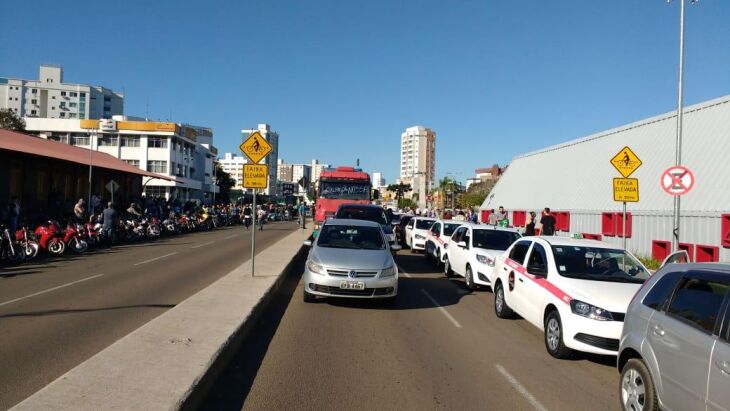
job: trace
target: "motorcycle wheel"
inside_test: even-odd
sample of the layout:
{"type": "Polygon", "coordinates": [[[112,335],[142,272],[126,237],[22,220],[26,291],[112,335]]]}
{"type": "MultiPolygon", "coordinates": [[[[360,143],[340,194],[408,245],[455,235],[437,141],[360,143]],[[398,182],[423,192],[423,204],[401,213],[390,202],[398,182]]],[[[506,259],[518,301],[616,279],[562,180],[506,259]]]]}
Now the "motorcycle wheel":
{"type": "Polygon", "coordinates": [[[64,252],[66,247],[64,242],[57,239],[53,239],[49,244],[48,247],[48,251],[52,254],[56,256],[61,256],[64,252]]]}
{"type": "Polygon", "coordinates": [[[37,243],[28,241],[24,248],[24,249],[26,256],[26,258],[30,259],[35,258],[38,254],[39,250],[39,246],[37,243]]]}
{"type": "Polygon", "coordinates": [[[69,244],[74,252],[78,254],[80,254],[86,251],[88,247],[88,243],[86,241],[77,239],[78,238],[73,238],[69,244]]]}

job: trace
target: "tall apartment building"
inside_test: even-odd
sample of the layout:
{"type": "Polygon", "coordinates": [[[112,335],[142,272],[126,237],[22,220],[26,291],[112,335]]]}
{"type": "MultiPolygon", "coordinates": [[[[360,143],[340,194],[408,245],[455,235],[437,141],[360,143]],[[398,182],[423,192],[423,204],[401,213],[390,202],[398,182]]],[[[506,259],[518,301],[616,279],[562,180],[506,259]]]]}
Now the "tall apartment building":
{"type": "Polygon", "coordinates": [[[372,175],[372,181],[373,189],[378,189],[382,188],[386,186],[386,180],[382,177],[382,173],[380,172],[374,172],[372,175]]]}
{"type": "Polygon", "coordinates": [[[277,180],[281,182],[293,182],[293,169],[291,165],[285,163],[283,159],[277,159],[277,180]]]}
{"type": "Polygon", "coordinates": [[[415,192],[428,191],[434,187],[435,181],[435,157],[436,133],[431,129],[420,126],[414,126],[405,129],[401,136],[401,148],[400,181],[405,184],[410,184],[415,192]]]}
{"type": "Polygon", "coordinates": [[[9,109],[21,117],[29,117],[69,119],[89,119],[110,118],[115,115],[123,115],[124,95],[101,86],[95,86],[67,83],[63,83],[63,70],[61,66],[40,65],[39,80],[29,80],[0,77],[0,109],[9,109]]]}
{"type": "Polygon", "coordinates": [[[219,158],[218,161],[222,170],[230,175],[236,182],[235,186],[232,188],[235,190],[243,190],[243,176],[242,169],[247,160],[244,155],[235,155],[232,153],[225,153],[223,158],[219,158]]]}
{"type": "Polygon", "coordinates": [[[253,131],[258,131],[262,136],[272,147],[272,151],[268,154],[266,158],[262,160],[260,164],[267,164],[269,167],[269,184],[267,189],[265,189],[263,193],[267,195],[277,195],[278,188],[279,186],[277,176],[278,157],[279,147],[279,137],[278,133],[272,130],[268,124],[262,123],[263,124],[258,124],[256,129],[246,129],[242,130],[242,141],[247,139],[253,131]]]}
{"type": "Polygon", "coordinates": [[[277,165],[278,169],[278,178],[280,182],[290,182],[295,184],[294,195],[306,195],[308,188],[312,187],[312,166],[309,164],[287,164],[280,158],[277,165]],[[305,177],[307,181],[307,186],[301,185],[298,183],[305,177]]]}
{"type": "MultiPolygon", "coordinates": [[[[171,177],[170,181],[145,177],[143,181],[144,194],[148,196],[178,199],[184,201],[192,199],[211,200],[214,192],[218,192],[218,187],[213,183],[214,167],[217,150],[213,145],[213,131],[209,128],[169,122],[155,122],[115,115],[112,119],[91,120],[36,118],[26,118],[26,130],[43,138],[95,150],[109,154],[144,170],[171,177]]],[[[95,191],[101,195],[105,195],[104,182],[100,182],[95,191]]]]}
{"type": "Polygon", "coordinates": [[[312,184],[316,183],[319,179],[320,176],[323,169],[328,168],[331,166],[328,164],[321,164],[318,159],[313,159],[311,163],[311,180],[312,184]]]}

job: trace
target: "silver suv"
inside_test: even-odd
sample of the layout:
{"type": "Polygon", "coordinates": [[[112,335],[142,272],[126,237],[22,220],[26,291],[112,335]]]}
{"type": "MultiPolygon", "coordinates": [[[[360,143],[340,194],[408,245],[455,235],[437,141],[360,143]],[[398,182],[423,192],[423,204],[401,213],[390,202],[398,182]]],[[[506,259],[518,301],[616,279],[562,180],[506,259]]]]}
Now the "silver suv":
{"type": "Polygon", "coordinates": [[[655,410],[659,408],[671,410],[729,410],[730,404],[730,264],[666,264],[647,281],[629,305],[621,338],[617,365],[621,375],[619,390],[621,403],[624,410],[655,410]]]}

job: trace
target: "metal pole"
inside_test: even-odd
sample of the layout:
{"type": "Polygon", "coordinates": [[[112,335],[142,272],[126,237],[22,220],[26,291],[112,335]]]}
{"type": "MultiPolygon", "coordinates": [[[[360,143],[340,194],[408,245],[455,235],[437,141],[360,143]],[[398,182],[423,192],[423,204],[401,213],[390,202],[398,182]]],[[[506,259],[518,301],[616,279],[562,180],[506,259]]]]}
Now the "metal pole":
{"type": "Polygon", "coordinates": [[[97,134],[93,132],[93,136],[90,132],[89,137],[89,175],[88,179],[89,185],[88,199],[87,208],[91,207],[92,187],[92,164],[93,160],[92,156],[93,150],[92,152],[93,146],[93,138],[97,134]]]}
{"type": "MultiPolygon", "coordinates": [[[[680,0],[680,25],[679,63],[678,96],[677,119],[675,155],[675,165],[680,167],[681,163],[682,137],[683,113],[683,82],[684,60],[684,30],[685,8],[685,0],[680,0]]],[[[674,196],[673,219],[673,224],[672,251],[678,251],[678,245],[680,237],[680,196],[674,196]]]]}
{"type": "Polygon", "coordinates": [[[627,203],[623,201],[623,218],[622,222],[623,226],[622,230],[623,238],[623,249],[627,251],[627,231],[626,233],[627,225],[627,203]]]}
{"type": "Polygon", "coordinates": [[[256,208],[256,189],[252,189],[253,195],[252,217],[252,221],[254,222],[252,229],[252,234],[251,257],[251,275],[253,278],[255,271],[255,240],[256,236],[257,224],[261,224],[257,220],[258,215],[256,208]]]}

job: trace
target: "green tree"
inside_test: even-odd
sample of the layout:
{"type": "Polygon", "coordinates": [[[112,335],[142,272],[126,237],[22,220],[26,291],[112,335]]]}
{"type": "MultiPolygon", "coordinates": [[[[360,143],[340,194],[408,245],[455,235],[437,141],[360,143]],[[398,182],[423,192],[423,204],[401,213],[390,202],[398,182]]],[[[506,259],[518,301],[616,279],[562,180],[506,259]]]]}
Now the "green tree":
{"type": "Polygon", "coordinates": [[[230,202],[231,198],[231,190],[236,184],[236,180],[234,179],[226,172],[220,167],[220,164],[216,163],[215,166],[215,175],[217,183],[220,189],[220,199],[224,202],[230,202]]]}
{"type": "Polygon", "coordinates": [[[407,198],[402,198],[398,199],[398,208],[403,209],[410,208],[414,208],[416,207],[416,203],[412,200],[407,198]]]}
{"type": "Polygon", "coordinates": [[[387,190],[391,192],[395,193],[397,201],[401,199],[405,193],[411,191],[411,185],[409,184],[397,183],[399,184],[392,184],[388,185],[387,190]]]}
{"type": "Polygon", "coordinates": [[[0,129],[4,129],[21,132],[25,132],[25,121],[21,118],[10,109],[0,109],[0,129]]]}
{"type": "Polygon", "coordinates": [[[496,181],[492,180],[481,181],[481,182],[472,184],[467,191],[458,198],[458,205],[463,208],[468,207],[477,207],[481,205],[486,197],[495,185],[496,181]]]}

